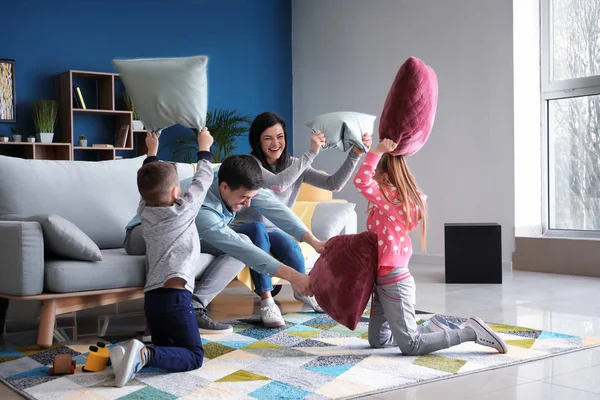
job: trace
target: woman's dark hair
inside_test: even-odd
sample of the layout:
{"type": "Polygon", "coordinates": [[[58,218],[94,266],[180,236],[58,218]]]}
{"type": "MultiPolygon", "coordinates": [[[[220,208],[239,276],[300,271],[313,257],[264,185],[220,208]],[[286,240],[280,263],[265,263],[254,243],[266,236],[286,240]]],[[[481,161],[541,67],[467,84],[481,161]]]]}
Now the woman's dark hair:
{"type": "Polygon", "coordinates": [[[289,165],[288,140],[285,120],[277,114],[272,112],[264,112],[257,116],[252,123],[249,132],[249,140],[252,151],[251,154],[256,157],[264,168],[270,171],[271,169],[261,148],[260,137],[265,130],[277,124],[281,125],[284,133],[285,141],[285,145],[282,153],[280,157],[276,162],[275,167],[275,172],[278,173],[284,170],[289,165]]]}

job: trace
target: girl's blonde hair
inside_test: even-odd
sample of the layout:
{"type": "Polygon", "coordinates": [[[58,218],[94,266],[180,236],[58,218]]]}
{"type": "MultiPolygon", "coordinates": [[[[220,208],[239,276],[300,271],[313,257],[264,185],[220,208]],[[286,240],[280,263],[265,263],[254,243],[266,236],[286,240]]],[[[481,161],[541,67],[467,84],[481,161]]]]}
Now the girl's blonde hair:
{"type": "Polygon", "coordinates": [[[398,193],[398,198],[401,202],[397,206],[406,206],[405,221],[407,233],[409,228],[409,219],[412,214],[412,207],[417,206],[417,217],[420,213],[422,226],[421,237],[421,245],[424,252],[426,248],[426,234],[427,226],[425,205],[423,200],[420,195],[416,182],[409,169],[403,156],[395,156],[385,153],[382,157],[378,164],[375,176],[378,178],[383,195],[390,204],[394,204],[390,199],[388,192],[394,187],[398,193]]]}

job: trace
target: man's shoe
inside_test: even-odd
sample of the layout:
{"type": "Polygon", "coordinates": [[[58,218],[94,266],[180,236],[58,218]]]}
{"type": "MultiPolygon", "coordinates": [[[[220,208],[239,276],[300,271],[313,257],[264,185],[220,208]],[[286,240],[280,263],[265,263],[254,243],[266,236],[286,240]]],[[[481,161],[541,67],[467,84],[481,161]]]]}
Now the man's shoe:
{"type": "Polygon", "coordinates": [[[233,327],[228,324],[220,323],[211,319],[208,315],[208,310],[200,308],[195,310],[199,329],[200,333],[205,334],[225,334],[233,332],[233,327]]]}

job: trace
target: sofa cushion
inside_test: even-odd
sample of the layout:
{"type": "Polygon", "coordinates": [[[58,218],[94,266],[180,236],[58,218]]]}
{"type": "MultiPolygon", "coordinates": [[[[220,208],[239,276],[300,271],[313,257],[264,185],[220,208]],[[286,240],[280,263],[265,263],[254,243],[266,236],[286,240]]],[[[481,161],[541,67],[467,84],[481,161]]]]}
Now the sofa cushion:
{"type": "Polygon", "coordinates": [[[438,82],[435,72],[421,60],[411,56],[401,66],[390,89],[386,99],[379,123],[379,139],[390,139],[399,144],[392,154],[395,155],[409,156],[416,153],[426,142],[431,132],[435,117],[438,98],[438,82]]]}
{"type": "Polygon", "coordinates": [[[324,311],[332,318],[353,331],[360,320],[373,291],[378,259],[377,246],[377,237],[375,233],[364,232],[360,234],[335,236],[327,242],[325,249],[310,272],[311,284],[316,299],[324,311]]]}
{"type": "Polygon", "coordinates": [[[368,133],[373,134],[374,123],[376,116],[355,112],[333,112],[331,113],[323,114],[308,122],[306,126],[314,132],[320,131],[326,136],[326,144],[325,149],[336,148],[342,151],[347,151],[356,145],[365,152],[367,151],[362,141],[363,134],[368,133]]]}
{"type": "Polygon", "coordinates": [[[150,130],[160,130],[176,124],[191,128],[201,129],[206,124],[207,102],[207,72],[208,56],[196,56],[196,57],[113,60],[113,64],[118,71],[126,89],[130,96],[145,127],[150,130]]]}
{"type": "Polygon", "coordinates": [[[102,261],[102,256],[101,251],[95,243],[82,231],[69,221],[55,214],[37,215],[27,217],[18,216],[14,215],[0,216],[0,220],[25,221],[33,221],[37,222],[42,226],[45,250],[50,252],[57,256],[75,260],[88,261],[102,261]]]}
{"type": "Polygon", "coordinates": [[[13,214],[27,216],[42,214],[56,214],[70,221],[94,241],[100,249],[119,248],[123,246],[125,227],[131,218],[136,212],[139,201],[139,194],[137,188],[137,170],[141,167],[145,156],[128,159],[96,162],[74,161],[28,160],[4,156],[0,157],[0,215],[13,214]]]}
{"type": "Polygon", "coordinates": [[[349,217],[353,214],[356,204],[339,201],[332,201],[330,202],[321,202],[318,204],[312,217],[311,228],[312,233],[320,240],[326,241],[336,235],[340,234],[347,222],[349,217]]]}
{"type": "MultiPolygon", "coordinates": [[[[62,293],[130,287],[141,287],[145,286],[146,266],[146,256],[131,256],[126,254],[123,248],[119,249],[102,250],[103,260],[99,262],[91,262],[64,260],[47,260],[45,266],[45,290],[51,292],[62,293]]],[[[212,255],[202,254],[198,268],[203,270],[214,259],[212,255]]]]}

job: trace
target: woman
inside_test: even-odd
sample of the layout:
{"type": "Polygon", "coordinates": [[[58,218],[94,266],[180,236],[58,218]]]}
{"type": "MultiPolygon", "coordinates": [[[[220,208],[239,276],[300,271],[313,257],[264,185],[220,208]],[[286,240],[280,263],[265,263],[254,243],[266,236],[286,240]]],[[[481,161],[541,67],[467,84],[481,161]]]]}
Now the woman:
{"type": "MultiPolygon", "coordinates": [[[[282,117],[272,112],[266,112],[257,116],[251,126],[249,134],[250,145],[252,150],[251,154],[261,166],[264,181],[263,187],[272,190],[275,196],[290,208],[294,205],[303,182],[319,188],[334,191],[340,191],[350,178],[358,164],[363,151],[355,146],[337,172],[331,175],[312,169],[311,164],[325,143],[325,137],[320,131],[312,135],[310,149],[299,158],[292,157],[288,154],[286,124],[282,117]]],[[[294,239],[279,230],[269,221],[252,208],[246,208],[240,212],[232,226],[235,231],[249,236],[255,244],[298,272],[305,273],[304,258],[300,248],[294,239]]],[[[250,270],[255,289],[255,291],[261,298],[261,317],[264,325],[268,327],[279,327],[285,325],[279,309],[272,299],[271,293],[273,289],[271,277],[250,270]]],[[[323,312],[314,298],[301,296],[294,293],[296,299],[306,304],[318,312],[323,312]]],[[[371,144],[371,136],[366,133],[362,141],[368,149],[371,144]]]]}

